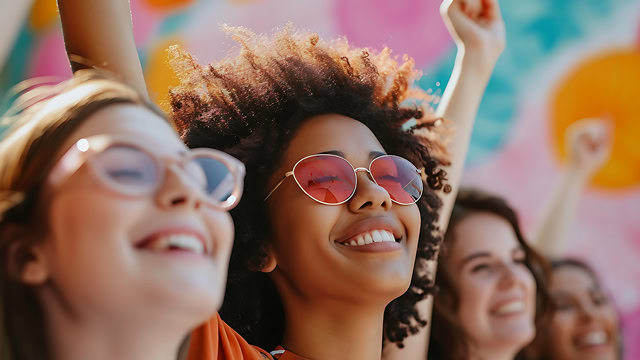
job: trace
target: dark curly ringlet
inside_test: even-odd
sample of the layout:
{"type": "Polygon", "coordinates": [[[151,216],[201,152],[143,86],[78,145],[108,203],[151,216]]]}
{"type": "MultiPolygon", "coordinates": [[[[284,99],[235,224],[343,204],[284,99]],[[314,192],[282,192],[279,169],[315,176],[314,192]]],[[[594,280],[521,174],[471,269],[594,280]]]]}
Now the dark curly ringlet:
{"type": "Polygon", "coordinates": [[[230,263],[228,285],[220,316],[250,343],[271,350],[282,340],[285,314],[278,293],[269,276],[256,270],[265,260],[265,242],[270,240],[271,228],[264,199],[267,192],[268,180],[278,166],[295,132],[306,119],[315,115],[333,113],[357,119],[369,128],[388,152],[406,158],[424,170],[425,192],[418,204],[421,215],[421,229],[416,262],[410,288],[386,307],[384,337],[401,347],[403,339],[426,325],[415,308],[416,303],[432,292],[433,282],[426,269],[427,261],[434,258],[441,237],[437,224],[441,203],[437,190],[449,191],[451,187],[444,183],[446,174],[439,166],[448,164],[440,137],[446,133],[442,120],[428,117],[432,112],[427,104],[430,99],[426,92],[410,86],[420,73],[413,69],[413,61],[406,56],[399,63],[385,47],[380,53],[353,47],[343,38],[331,41],[322,40],[316,33],[297,32],[289,25],[272,36],[257,35],[244,28],[224,28],[241,46],[238,54],[206,66],[199,65],[194,58],[178,47],[171,47],[172,64],[182,84],[170,91],[172,115],[188,147],[211,147],[221,149],[243,161],[247,169],[243,201],[231,212],[237,229],[230,263]],[[416,124],[407,131],[402,128],[409,119],[416,119],[416,124]],[[403,105],[412,100],[412,106],[403,105]]]}

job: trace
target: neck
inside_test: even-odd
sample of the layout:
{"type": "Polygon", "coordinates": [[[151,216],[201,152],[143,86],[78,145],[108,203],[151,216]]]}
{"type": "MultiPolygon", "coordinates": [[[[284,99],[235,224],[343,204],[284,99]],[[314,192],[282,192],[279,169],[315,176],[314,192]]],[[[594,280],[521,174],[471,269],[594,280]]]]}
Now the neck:
{"type": "Polygon", "coordinates": [[[306,358],[313,359],[345,359],[362,360],[380,359],[382,348],[383,320],[385,304],[374,306],[363,304],[347,303],[340,301],[330,302],[319,302],[307,299],[296,298],[285,301],[286,324],[284,338],[282,344],[284,348],[306,358]]]}
{"type": "Polygon", "coordinates": [[[133,317],[129,314],[106,316],[83,316],[77,312],[71,313],[68,308],[56,301],[43,301],[46,317],[46,331],[48,337],[51,359],[58,360],[81,360],[85,359],[104,360],[118,359],[123,360],[176,360],[179,345],[189,330],[185,325],[183,331],[175,331],[177,327],[168,325],[166,319],[158,319],[151,322],[146,319],[141,319],[133,317]]]}

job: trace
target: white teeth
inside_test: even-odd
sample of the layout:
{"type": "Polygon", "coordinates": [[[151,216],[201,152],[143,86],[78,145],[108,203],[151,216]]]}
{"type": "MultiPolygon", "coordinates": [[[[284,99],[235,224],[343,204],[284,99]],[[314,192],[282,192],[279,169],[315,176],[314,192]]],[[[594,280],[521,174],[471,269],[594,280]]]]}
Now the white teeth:
{"type": "Polygon", "coordinates": [[[197,254],[204,254],[204,247],[201,241],[197,238],[192,236],[186,235],[173,235],[169,237],[169,241],[170,245],[176,247],[193,252],[197,254]]]}
{"type": "Polygon", "coordinates": [[[193,236],[182,234],[173,234],[171,235],[163,236],[156,239],[151,242],[147,247],[149,250],[156,251],[167,251],[171,247],[175,247],[198,254],[204,254],[205,251],[204,246],[201,241],[197,238],[193,236]]]}
{"type": "Polygon", "coordinates": [[[524,311],[525,307],[525,306],[524,302],[520,301],[513,301],[499,307],[499,308],[494,311],[495,314],[499,314],[500,315],[518,313],[524,311]]]}
{"type": "Polygon", "coordinates": [[[580,338],[579,342],[581,345],[592,346],[596,346],[605,344],[607,342],[608,338],[607,334],[603,331],[595,331],[588,333],[580,338]]]}
{"type": "Polygon", "coordinates": [[[370,244],[376,242],[395,242],[395,238],[392,232],[384,230],[375,230],[359,235],[355,238],[349,241],[342,242],[343,245],[352,246],[361,246],[370,244]]]}
{"type": "Polygon", "coordinates": [[[366,233],[364,236],[365,244],[369,244],[373,242],[373,239],[370,233],[366,233]]]}

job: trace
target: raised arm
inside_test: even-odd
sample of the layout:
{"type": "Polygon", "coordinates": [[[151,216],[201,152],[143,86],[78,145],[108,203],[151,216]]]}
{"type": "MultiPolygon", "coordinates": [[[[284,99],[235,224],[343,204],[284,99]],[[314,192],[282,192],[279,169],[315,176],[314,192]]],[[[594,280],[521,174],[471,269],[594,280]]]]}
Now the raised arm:
{"type": "Polygon", "coordinates": [[[455,126],[455,134],[448,148],[452,165],[447,168],[448,182],[452,187],[452,192],[445,196],[439,223],[442,231],[446,230],[461,180],[474,122],[477,115],[478,108],[495,65],[506,45],[506,34],[505,27],[497,0],[444,0],[440,9],[443,20],[455,42],[458,50],[453,71],[436,111],[436,115],[448,120],[455,126]]]}
{"type": "Polygon", "coordinates": [[[116,74],[125,82],[147,97],[148,95],[142,69],[134,40],[130,8],[128,0],[57,0],[61,18],[66,48],[74,72],[80,69],[94,66],[105,69],[116,74]]]}
{"type": "Polygon", "coordinates": [[[569,234],[569,230],[575,218],[579,204],[580,198],[591,177],[595,174],[609,158],[612,144],[606,124],[602,119],[585,119],[571,125],[566,132],[567,155],[568,161],[557,185],[550,198],[532,238],[532,245],[547,258],[555,258],[560,256],[564,253],[569,234]]]}
{"type": "MultiPolygon", "coordinates": [[[[449,121],[454,126],[455,134],[448,148],[452,165],[446,168],[448,181],[452,188],[452,192],[444,196],[439,223],[443,233],[446,230],[461,180],[472,131],[479,105],[498,58],[503,51],[506,43],[505,27],[497,0],[444,0],[440,8],[441,15],[457,47],[457,54],[453,71],[436,111],[436,115],[449,121]]],[[[429,325],[404,341],[405,348],[401,349],[392,345],[386,346],[383,352],[383,359],[388,360],[415,359],[427,359],[427,354],[433,299],[429,297],[416,305],[423,319],[427,320],[429,325]]],[[[433,262],[430,268],[431,273],[435,274],[437,263],[433,262]]]]}

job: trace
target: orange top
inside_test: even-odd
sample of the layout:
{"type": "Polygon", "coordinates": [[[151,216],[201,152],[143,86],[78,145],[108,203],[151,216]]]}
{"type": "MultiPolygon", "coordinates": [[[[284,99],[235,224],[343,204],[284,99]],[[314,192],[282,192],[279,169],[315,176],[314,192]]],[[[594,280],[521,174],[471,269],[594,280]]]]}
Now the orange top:
{"type": "Polygon", "coordinates": [[[279,345],[276,349],[271,352],[271,356],[272,355],[274,359],[279,360],[308,360],[308,359],[295,354],[290,351],[285,350],[285,349],[280,346],[279,345]]]}
{"type": "Polygon", "coordinates": [[[204,324],[193,331],[191,336],[187,360],[256,360],[273,359],[268,353],[247,343],[241,336],[223,321],[217,313],[204,324]]]}
{"type": "Polygon", "coordinates": [[[280,345],[272,352],[273,357],[267,352],[257,347],[251,345],[220,318],[219,314],[217,314],[211,318],[204,324],[192,332],[190,342],[187,360],[281,360],[307,360],[304,358],[296,355],[289,351],[284,350],[280,345]]]}

